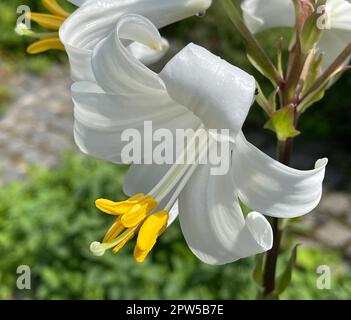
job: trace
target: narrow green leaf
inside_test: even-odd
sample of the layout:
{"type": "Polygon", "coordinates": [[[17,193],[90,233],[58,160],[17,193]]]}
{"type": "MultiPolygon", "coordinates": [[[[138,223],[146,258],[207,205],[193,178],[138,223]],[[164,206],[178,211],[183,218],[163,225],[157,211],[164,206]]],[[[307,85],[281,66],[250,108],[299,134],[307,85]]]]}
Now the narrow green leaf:
{"type": "Polygon", "coordinates": [[[304,25],[303,28],[301,38],[301,44],[302,52],[305,53],[309,52],[321,38],[323,31],[323,29],[319,28],[318,25],[319,20],[325,13],[320,11],[316,8],[320,8],[326,4],[326,0],[319,0],[316,4],[315,10],[307,20],[304,25]]]}
{"type": "Polygon", "coordinates": [[[340,72],[340,70],[347,60],[351,55],[351,43],[349,43],[346,47],[339,55],[333,63],[324,72],[316,81],[306,95],[308,95],[313,92],[317,90],[322,86],[324,85],[326,81],[330,81],[335,75],[335,74],[340,72]]]}
{"type": "Polygon", "coordinates": [[[268,116],[272,116],[276,109],[275,108],[266,97],[263,92],[258,82],[256,82],[257,93],[256,97],[256,101],[262,109],[266,112],[268,116]]]}
{"type": "Polygon", "coordinates": [[[278,84],[283,82],[279,74],[274,65],[268,56],[255,37],[250,31],[244,22],[241,15],[231,0],[220,0],[223,8],[241,36],[246,48],[248,57],[253,66],[274,84],[278,84]]]}
{"type": "Polygon", "coordinates": [[[279,296],[282,293],[287,289],[291,282],[293,269],[295,268],[297,257],[297,250],[300,245],[301,244],[298,244],[293,248],[289,262],[286,268],[282,274],[279,277],[277,281],[277,286],[276,291],[279,296]]]}
{"type": "Polygon", "coordinates": [[[283,108],[274,113],[270,120],[266,123],[265,128],[271,130],[276,133],[277,137],[279,141],[286,141],[286,139],[295,137],[301,133],[295,128],[294,121],[294,108],[292,104],[288,106],[283,108]]]}
{"type": "Polygon", "coordinates": [[[323,98],[328,87],[328,86],[345,72],[349,70],[351,70],[351,66],[346,66],[339,69],[333,74],[323,82],[319,82],[319,80],[316,81],[319,83],[319,88],[314,85],[313,86],[313,90],[310,89],[301,100],[301,101],[297,108],[298,113],[301,114],[304,112],[311,106],[315,103],[319,101],[323,98]]]}

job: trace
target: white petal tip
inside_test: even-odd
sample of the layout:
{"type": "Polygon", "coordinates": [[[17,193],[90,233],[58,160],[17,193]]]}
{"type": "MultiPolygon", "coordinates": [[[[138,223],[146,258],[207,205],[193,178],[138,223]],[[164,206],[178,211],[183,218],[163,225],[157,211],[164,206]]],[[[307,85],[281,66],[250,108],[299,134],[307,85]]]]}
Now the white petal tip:
{"type": "Polygon", "coordinates": [[[327,166],[325,165],[327,165],[329,160],[327,159],[329,158],[321,158],[323,159],[319,159],[315,164],[315,169],[323,168],[327,166]]]}
{"type": "Polygon", "coordinates": [[[273,232],[270,224],[265,217],[261,214],[257,212],[250,212],[246,218],[246,222],[247,226],[251,233],[253,237],[256,241],[259,246],[262,247],[262,251],[267,251],[271,249],[273,245],[273,232]]]}

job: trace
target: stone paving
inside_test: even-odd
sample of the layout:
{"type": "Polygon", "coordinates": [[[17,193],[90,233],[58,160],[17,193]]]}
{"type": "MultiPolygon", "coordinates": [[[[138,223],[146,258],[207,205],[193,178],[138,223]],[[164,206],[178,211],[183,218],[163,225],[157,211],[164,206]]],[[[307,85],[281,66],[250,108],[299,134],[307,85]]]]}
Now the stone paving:
{"type": "Polygon", "coordinates": [[[55,66],[45,75],[37,76],[30,74],[23,74],[17,77],[12,75],[6,78],[7,85],[15,92],[15,97],[6,109],[5,113],[0,120],[0,185],[18,179],[23,178],[28,168],[33,164],[51,168],[57,163],[60,153],[73,145],[72,137],[73,119],[73,108],[69,93],[70,79],[67,67],[55,66]]]}
{"type": "MultiPolygon", "coordinates": [[[[24,178],[27,170],[33,164],[50,168],[56,165],[62,152],[73,147],[72,131],[73,125],[73,115],[72,104],[69,94],[70,79],[67,67],[54,66],[45,76],[37,76],[30,74],[23,74],[18,77],[6,77],[7,84],[15,90],[15,97],[0,120],[0,164],[2,172],[0,176],[0,186],[12,181],[24,178]]],[[[312,165],[314,160],[327,155],[330,159],[327,174],[323,199],[317,209],[311,214],[304,217],[304,223],[308,230],[307,235],[300,235],[300,239],[304,242],[324,245],[342,250],[343,256],[351,262],[351,205],[350,184],[349,180],[350,174],[351,155],[342,150],[335,152],[334,147],[315,144],[296,149],[293,165],[302,168],[312,165]],[[303,152],[308,149],[308,156],[303,152]]],[[[269,141],[261,134],[249,132],[248,139],[271,155],[275,154],[271,144],[271,136],[269,141]]]]}

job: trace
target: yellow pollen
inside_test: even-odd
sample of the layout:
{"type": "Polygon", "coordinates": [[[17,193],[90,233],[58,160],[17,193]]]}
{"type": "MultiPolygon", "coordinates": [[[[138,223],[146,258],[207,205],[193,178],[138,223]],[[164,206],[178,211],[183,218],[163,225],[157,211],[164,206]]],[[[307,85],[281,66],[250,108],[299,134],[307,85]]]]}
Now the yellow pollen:
{"type": "Polygon", "coordinates": [[[122,224],[120,218],[117,218],[116,221],[115,221],[107,232],[103,240],[103,243],[106,243],[112,241],[120,235],[120,234],[125,228],[122,224]]]}
{"type": "Polygon", "coordinates": [[[97,208],[103,212],[108,214],[115,215],[122,215],[130,211],[134,206],[142,201],[146,196],[143,194],[138,194],[134,196],[125,201],[117,202],[105,199],[97,199],[95,203],[97,208]]]}
{"type": "Polygon", "coordinates": [[[156,243],[157,239],[164,230],[166,228],[169,217],[169,214],[165,211],[160,211],[154,214],[153,214],[148,217],[140,228],[134,252],[134,256],[136,261],[140,263],[143,262],[156,243]]]}
{"type": "Polygon", "coordinates": [[[63,50],[64,50],[64,47],[58,37],[54,37],[50,38],[45,38],[40,40],[33,43],[27,48],[27,52],[30,54],[35,54],[47,51],[52,49],[63,50]]]}
{"type": "Polygon", "coordinates": [[[135,260],[142,263],[155,244],[158,237],[164,230],[167,225],[169,214],[165,211],[161,211],[151,214],[151,212],[157,208],[158,203],[151,195],[137,194],[129,199],[121,202],[115,202],[105,199],[100,199],[96,200],[96,206],[103,212],[117,216],[115,221],[106,233],[102,243],[98,242],[93,242],[90,248],[94,255],[99,256],[104,254],[107,249],[112,249],[113,254],[119,252],[129,240],[131,240],[139,230],[137,242],[134,253],[135,260]]]}
{"type": "Polygon", "coordinates": [[[137,204],[133,206],[130,211],[123,215],[122,214],[121,220],[123,225],[127,228],[131,228],[137,225],[145,219],[153,210],[157,208],[158,204],[158,202],[148,195],[147,198],[143,199],[142,202],[137,204]]]}
{"type": "Polygon", "coordinates": [[[66,11],[58,4],[56,0],[42,0],[42,3],[45,8],[50,12],[55,15],[60,16],[67,18],[70,14],[70,13],[66,11]]]}
{"type": "Polygon", "coordinates": [[[113,248],[112,252],[115,254],[119,252],[129,240],[130,240],[134,237],[137,230],[136,228],[134,231],[129,234],[126,238],[113,248]]]}
{"type": "Polygon", "coordinates": [[[57,31],[66,19],[63,17],[49,14],[35,13],[28,13],[30,14],[26,14],[26,17],[37,23],[41,26],[48,29],[57,31]]]}

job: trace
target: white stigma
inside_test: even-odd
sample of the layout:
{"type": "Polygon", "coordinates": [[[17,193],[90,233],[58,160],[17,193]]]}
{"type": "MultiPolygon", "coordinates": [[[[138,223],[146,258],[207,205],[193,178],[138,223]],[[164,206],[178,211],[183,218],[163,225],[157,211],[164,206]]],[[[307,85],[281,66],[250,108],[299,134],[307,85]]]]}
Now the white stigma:
{"type": "Polygon", "coordinates": [[[21,36],[30,35],[33,33],[24,23],[20,23],[16,25],[15,31],[16,33],[21,36]]]}
{"type": "Polygon", "coordinates": [[[90,247],[90,251],[96,256],[103,256],[106,250],[105,247],[99,242],[95,241],[91,243],[90,247]]]}

